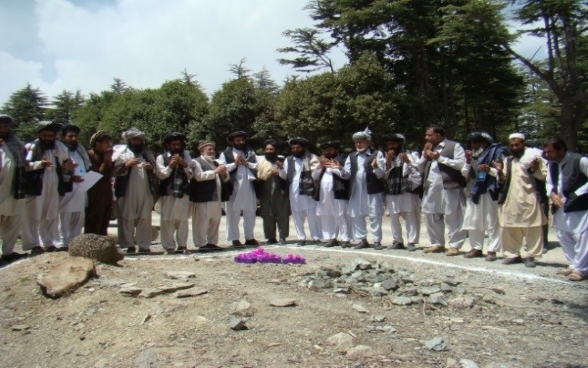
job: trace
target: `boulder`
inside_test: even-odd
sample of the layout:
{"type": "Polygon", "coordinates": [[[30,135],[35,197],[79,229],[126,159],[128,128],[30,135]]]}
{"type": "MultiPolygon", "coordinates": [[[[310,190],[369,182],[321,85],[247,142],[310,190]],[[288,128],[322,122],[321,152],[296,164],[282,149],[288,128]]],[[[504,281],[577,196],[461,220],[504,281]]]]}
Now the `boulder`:
{"type": "Polygon", "coordinates": [[[124,255],[117,249],[116,244],[112,238],[94,234],[81,234],[73,239],[70,243],[69,248],[69,252],[70,256],[79,257],[83,257],[95,260],[104,263],[111,264],[115,264],[124,258],[124,255]]]}
{"type": "Polygon", "coordinates": [[[44,295],[51,298],[58,298],[62,296],[73,292],[81,286],[85,284],[90,278],[97,277],[96,269],[92,260],[80,257],[70,257],[50,267],[45,273],[41,274],[37,277],[37,283],[40,287],[44,295]]]}

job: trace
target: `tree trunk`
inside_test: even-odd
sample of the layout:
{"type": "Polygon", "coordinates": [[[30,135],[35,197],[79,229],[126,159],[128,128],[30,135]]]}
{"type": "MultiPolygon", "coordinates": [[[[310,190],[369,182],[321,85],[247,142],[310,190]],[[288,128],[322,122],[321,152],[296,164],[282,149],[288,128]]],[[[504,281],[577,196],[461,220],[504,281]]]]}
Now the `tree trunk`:
{"type": "Polygon", "coordinates": [[[578,133],[583,123],[588,116],[588,111],[586,105],[586,101],[583,99],[579,99],[575,101],[571,98],[567,98],[561,101],[561,124],[560,131],[562,138],[566,143],[569,151],[574,152],[578,152],[578,133]]]}

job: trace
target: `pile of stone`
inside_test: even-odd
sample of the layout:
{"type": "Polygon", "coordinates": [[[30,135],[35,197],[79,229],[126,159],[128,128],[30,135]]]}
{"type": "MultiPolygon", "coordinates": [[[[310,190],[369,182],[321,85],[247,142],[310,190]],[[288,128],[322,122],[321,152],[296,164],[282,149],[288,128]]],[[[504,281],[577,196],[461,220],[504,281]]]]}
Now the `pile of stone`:
{"type": "Polygon", "coordinates": [[[392,304],[403,306],[426,303],[442,306],[450,305],[462,308],[472,307],[476,300],[474,296],[469,294],[460,282],[448,276],[444,276],[439,279],[427,279],[419,280],[411,273],[401,270],[395,270],[391,263],[385,261],[371,262],[362,258],[357,258],[348,264],[340,265],[322,266],[314,273],[301,278],[300,285],[316,291],[323,290],[330,290],[340,297],[347,297],[347,294],[355,293],[361,296],[370,296],[375,299],[381,299],[388,298],[392,304]]]}

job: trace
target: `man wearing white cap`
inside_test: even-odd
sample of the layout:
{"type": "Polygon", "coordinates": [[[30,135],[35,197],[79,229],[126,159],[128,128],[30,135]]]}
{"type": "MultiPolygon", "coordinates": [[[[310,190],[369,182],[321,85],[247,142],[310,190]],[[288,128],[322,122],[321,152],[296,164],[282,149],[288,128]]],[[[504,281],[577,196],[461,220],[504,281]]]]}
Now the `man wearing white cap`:
{"type": "Polygon", "coordinates": [[[542,256],[543,238],[542,226],[546,224],[546,218],[542,210],[542,197],[539,189],[540,181],[546,180],[547,170],[542,158],[532,151],[525,148],[525,136],[519,132],[509,135],[509,145],[511,156],[506,157],[502,163],[495,163],[498,173],[498,180],[503,186],[498,199],[499,209],[499,219],[502,229],[500,238],[504,257],[503,264],[511,264],[524,262],[521,256],[521,250],[523,243],[523,237],[526,241],[527,253],[525,259],[525,267],[535,267],[534,259],[542,256]]]}
{"type": "Polygon", "coordinates": [[[465,151],[458,143],[445,138],[445,130],[438,126],[430,126],[426,131],[426,144],[419,162],[419,170],[424,174],[424,193],[422,201],[422,212],[426,214],[426,220],[427,232],[432,246],[425,249],[425,253],[441,253],[447,251],[446,256],[457,256],[468,234],[462,227],[464,215],[465,197],[463,189],[467,185],[461,171],[465,163],[465,151]],[[445,248],[445,225],[448,229],[448,236],[449,249],[445,248]]]}
{"type": "Polygon", "coordinates": [[[385,159],[381,151],[370,148],[371,138],[371,132],[367,127],[364,131],[356,132],[352,137],[356,150],[348,156],[342,169],[342,178],[350,180],[350,198],[348,208],[348,212],[351,218],[353,237],[360,242],[353,248],[358,249],[366,248],[370,246],[367,238],[366,217],[369,217],[370,227],[373,238],[373,248],[377,250],[383,249],[381,244],[382,236],[383,196],[385,189],[383,178],[385,170],[385,159]]]}
{"type": "Polygon", "coordinates": [[[158,190],[155,186],[155,159],[152,153],[144,144],[146,138],[144,133],[136,128],[132,128],[122,133],[122,137],[126,144],[121,150],[117,150],[113,156],[115,181],[115,195],[117,199],[118,222],[118,231],[120,247],[127,249],[127,253],[133,253],[137,250],[136,245],[143,252],[150,252],[152,232],[151,228],[152,222],[152,211],[154,203],[154,196],[158,190]]]}

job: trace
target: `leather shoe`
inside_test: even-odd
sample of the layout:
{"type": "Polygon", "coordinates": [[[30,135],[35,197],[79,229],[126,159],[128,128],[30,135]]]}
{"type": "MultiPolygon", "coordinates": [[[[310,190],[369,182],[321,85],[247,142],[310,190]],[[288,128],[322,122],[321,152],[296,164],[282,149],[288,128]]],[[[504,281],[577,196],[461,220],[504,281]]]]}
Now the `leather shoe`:
{"type": "Polygon", "coordinates": [[[506,258],[504,259],[502,263],[506,265],[509,265],[518,263],[522,263],[522,260],[520,256],[514,256],[516,257],[506,258]]]}
{"type": "Polygon", "coordinates": [[[352,245],[351,245],[350,241],[343,241],[341,245],[341,248],[351,248],[352,245]]]}
{"type": "Polygon", "coordinates": [[[410,252],[416,251],[416,249],[417,249],[415,244],[413,243],[408,243],[406,247],[407,252],[408,251],[412,251],[410,252]]]}
{"type": "Polygon", "coordinates": [[[534,258],[530,257],[526,257],[524,263],[526,268],[527,267],[532,268],[536,267],[536,262],[535,264],[534,258]]]}
{"type": "Polygon", "coordinates": [[[488,251],[486,256],[485,260],[490,262],[495,261],[497,260],[497,256],[496,252],[488,251]]]}
{"type": "Polygon", "coordinates": [[[245,245],[250,246],[259,246],[259,242],[255,239],[249,239],[245,241],[245,245]]]}
{"type": "Polygon", "coordinates": [[[278,242],[276,238],[270,238],[272,239],[268,239],[267,242],[268,245],[277,244],[278,242]]]}
{"type": "Polygon", "coordinates": [[[459,255],[459,250],[456,248],[451,247],[447,250],[446,255],[447,256],[455,256],[459,255]]]}
{"type": "Polygon", "coordinates": [[[126,251],[127,254],[132,254],[136,253],[136,248],[135,246],[131,246],[127,248],[126,251]]]}
{"type": "Polygon", "coordinates": [[[389,249],[404,249],[405,247],[403,243],[401,242],[393,242],[391,246],[390,245],[389,249]]]}
{"type": "Polygon", "coordinates": [[[238,248],[242,248],[243,246],[243,244],[238,240],[233,240],[232,242],[232,246],[238,248]]]}
{"type": "Polygon", "coordinates": [[[302,240],[300,241],[298,241],[297,246],[300,247],[304,246],[306,245],[306,241],[302,240]]]}
{"type": "Polygon", "coordinates": [[[279,243],[281,245],[285,245],[286,243],[286,238],[280,238],[279,243]]]}
{"type": "Polygon", "coordinates": [[[332,239],[324,245],[326,246],[324,247],[333,247],[338,245],[338,243],[337,239],[332,239]]]}
{"type": "Polygon", "coordinates": [[[381,250],[383,249],[383,245],[382,247],[381,242],[378,241],[373,243],[372,248],[376,250],[381,250]]]}
{"type": "Polygon", "coordinates": [[[446,250],[444,246],[440,246],[434,246],[426,248],[425,248],[424,252],[427,253],[444,253],[446,250]]]}
{"type": "Polygon", "coordinates": [[[352,248],[357,249],[361,249],[368,248],[370,245],[367,240],[368,239],[362,239],[357,245],[352,248]]]}
{"type": "Polygon", "coordinates": [[[463,256],[466,258],[477,258],[482,257],[484,256],[482,250],[477,249],[473,249],[469,251],[463,256]]]}

